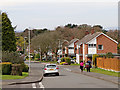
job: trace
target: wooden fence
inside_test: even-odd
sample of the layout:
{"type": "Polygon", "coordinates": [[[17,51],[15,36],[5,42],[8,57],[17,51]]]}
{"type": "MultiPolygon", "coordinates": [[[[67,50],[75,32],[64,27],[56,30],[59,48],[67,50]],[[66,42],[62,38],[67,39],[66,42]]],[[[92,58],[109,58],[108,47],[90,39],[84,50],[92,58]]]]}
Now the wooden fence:
{"type": "Polygon", "coordinates": [[[114,58],[97,58],[97,67],[100,68],[107,69],[107,70],[120,71],[120,59],[114,58]]]}

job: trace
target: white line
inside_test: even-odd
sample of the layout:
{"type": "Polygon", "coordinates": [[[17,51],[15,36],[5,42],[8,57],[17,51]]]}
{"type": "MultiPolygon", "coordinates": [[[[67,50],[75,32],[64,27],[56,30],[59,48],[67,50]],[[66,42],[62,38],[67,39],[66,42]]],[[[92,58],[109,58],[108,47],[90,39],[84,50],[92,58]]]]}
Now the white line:
{"type": "Polygon", "coordinates": [[[40,88],[44,88],[44,87],[42,83],[43,82],[39,82],[40,88]]]}
{"type": "Polygon", "coordinates": [[[34,82],[32,85],[33,88],[36,88],[36,84],[34,82]]]}
{"type": "Polygon", "coordinates": [[[64,70],[71,71],[71,70],[67,68],[63,68],[66,69],[64,70]]]}

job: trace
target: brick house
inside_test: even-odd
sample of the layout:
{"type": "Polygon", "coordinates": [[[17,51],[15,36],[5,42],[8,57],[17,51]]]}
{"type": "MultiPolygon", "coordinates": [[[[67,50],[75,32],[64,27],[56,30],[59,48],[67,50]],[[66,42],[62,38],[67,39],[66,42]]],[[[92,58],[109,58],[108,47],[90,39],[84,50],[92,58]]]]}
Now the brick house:
{"type": "Polygon", "coordinates": [[[79,39],[75,38],[73,39],[69,42],[66,40],[63,41],[61,47],[62,48],[58,50],[58,55],[60,55],[62,57],[68,56],[69,57],[75,57],[76,55],[76,49],[77,51],[76,43],[77,43],[79,39]]]}
{"type": "Polygon", "coordinates": [[[71,40],[66,48],[68,51],[65,53],[70,57],[76,57],[76,49],[77,51],[76,43],[77,43],[79,39],[75,38],[71,40]]]}
{"type": "Polygon", "coordinates": [[[101,32],[96,32],[95,34],[93,30],[90,34],[88,34],[76,43],[77,47],[76,61],[78,64],[80,60],[83,60],[84,61],[88,59],[89,57],[92,61],[92,55],[95,54],[105,54],[109,52],[114,53],[112,54],[117,54],[117,46],[118,42],[114,40],[105,34],[101,32]]]}

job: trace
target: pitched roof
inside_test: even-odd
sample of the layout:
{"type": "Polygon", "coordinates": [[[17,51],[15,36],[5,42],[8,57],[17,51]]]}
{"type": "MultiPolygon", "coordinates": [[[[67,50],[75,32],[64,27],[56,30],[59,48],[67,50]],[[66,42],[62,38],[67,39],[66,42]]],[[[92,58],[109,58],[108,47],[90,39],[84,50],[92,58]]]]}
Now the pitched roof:
{"type": "Polygon", "coordinates": [[[85,36],[75,44],[79,45],[78,44],[80,45],[82,43],[86,43],[94,38],[98,35],[102,33],[101,32],[97,32],[93,34],[91,34],[91,33],[85,36]]]}
{"type": "Polygon", "coordinates": [[[86,43],[93,39],[94,38],[95,38],[102,34],[104,35],[116,43],[118,43],[118,42],[114,40],[105,34],[101,32],[97,32],[93,34],[91,34],[91,33],[85,36],[75,44],[79,45],[83,43],[86,43]]]}
{"type": "Polygon", "coordinates": [[[73,39],[69,42],[69,45],[78,40],[80,39],[75,38],[73,39]]]}

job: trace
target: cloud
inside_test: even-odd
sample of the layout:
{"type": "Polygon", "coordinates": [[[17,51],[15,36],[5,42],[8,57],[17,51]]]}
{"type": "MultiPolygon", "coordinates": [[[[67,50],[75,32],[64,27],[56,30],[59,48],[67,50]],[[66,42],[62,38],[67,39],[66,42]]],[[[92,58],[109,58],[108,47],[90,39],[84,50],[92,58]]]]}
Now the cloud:
{"type": "Polygon", "coordinates": [[[36,3],[45,2],[60,2],[58,3],[63,2],[116,2],[116,3],[120,0],[1,0],[0,2],[0,6],[3,7],[15,6],[20,5],[32,3],[36,3]]]}

